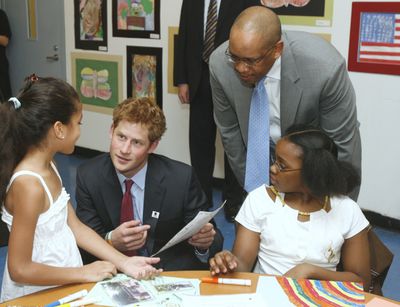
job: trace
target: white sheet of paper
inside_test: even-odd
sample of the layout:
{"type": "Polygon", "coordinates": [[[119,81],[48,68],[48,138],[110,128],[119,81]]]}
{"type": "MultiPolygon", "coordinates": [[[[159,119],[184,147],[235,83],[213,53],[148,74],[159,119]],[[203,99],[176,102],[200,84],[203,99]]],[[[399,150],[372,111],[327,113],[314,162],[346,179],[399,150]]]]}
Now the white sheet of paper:
{"type": "Polygon", "coordinates": [[[185,295],[178,295],[182,300],[182,305],[185,307],[202,307],[207,306],[230,307],[254,307],[265,306],[267,305],[262,305],[260,301],[258,301],[257,295],[253,293],[254,294],[242,294],[220,295],[203,295],[199,296],[185,295]]]}
{"type": "Polygon", "coordinates": [[[259,300],[263,302],[268,303],[268,306],[293,307],[294,306],[289,300],[289,299],[275,277],[273,276],[259,276],[256,293],[259,300]]]}
{"type": "Polygon", "coordinates": [[[215,210],[210,212],[206,211],[199,211],[195,218],[181,229],[177,234],[158,251],[152,255],[152,257],[169,248],[189,238],[195,234],[206,224],[222,209],[226,201],[219,207],[215,210]]]}

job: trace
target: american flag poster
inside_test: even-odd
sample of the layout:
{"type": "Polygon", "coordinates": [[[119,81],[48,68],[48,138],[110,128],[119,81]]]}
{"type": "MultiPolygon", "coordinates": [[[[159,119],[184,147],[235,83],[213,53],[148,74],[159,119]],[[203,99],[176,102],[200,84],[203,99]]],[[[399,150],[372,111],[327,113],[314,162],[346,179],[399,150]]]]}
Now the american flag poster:
{"type": "Polygon", "coordinates": [[[393,65],[400,65],[400,14],[388,13],[362,12],[360,22],[358,52],[358,63],[371,63],[393,65]]]}

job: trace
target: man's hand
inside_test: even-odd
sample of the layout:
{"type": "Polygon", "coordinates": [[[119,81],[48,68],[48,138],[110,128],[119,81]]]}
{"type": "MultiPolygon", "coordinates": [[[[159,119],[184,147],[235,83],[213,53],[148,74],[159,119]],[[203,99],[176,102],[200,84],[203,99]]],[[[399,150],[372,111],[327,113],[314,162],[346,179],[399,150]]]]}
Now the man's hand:
{"type": "Polygon", "coordinates": [[[188,104],[190,102],[189,99],[189,85],[187,84],[179,84],[178,87],[178,96],[182,104],[188,104]]]}
{"type": "Polygon", "coordinates": [[[140,225],[140,220],[134,220],[123,223],[112,231],[111,238],[112,245],[117,249],[122,252],[130,250],[137,250],[144,246],[147,236],[147,231],[151,227],[148,225],[140,225]]]}
{"type": "Polygon", "coordinates": [[[211,245],[213,243],[216,232],[214,229],[213,224],[209,223],[208,223],[202,227],[198,233],[197,233],[188,240],[188,243],[197,248],[198,249],[204,250],[208,249],[211,245]]]}

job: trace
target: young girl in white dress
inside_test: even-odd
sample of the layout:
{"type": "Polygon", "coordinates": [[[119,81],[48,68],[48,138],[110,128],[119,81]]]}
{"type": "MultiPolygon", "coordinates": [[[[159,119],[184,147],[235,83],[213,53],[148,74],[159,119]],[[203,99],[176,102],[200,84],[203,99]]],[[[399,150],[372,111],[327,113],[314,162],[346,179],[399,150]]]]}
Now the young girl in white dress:
{"type": "Polygon", "coordinates": [[[75,90],[64,81],[53,78],[42,78],[32,75],[18,95],[0,105],[0,158],[1,162],[0,179],[0,197],[2,204],[2,220],[8,225],[10,232],[8,252],[1,291],[1,302],[54,286],[82,282],[96,282],[114,276],[118,270],[135,278],[149,277],[159,273],[152,265],[158,262],[160,258],[128,257],[117,251],[91,229],[79,221],[70,203],[70,197],[64,188],[57,170],[52,160],[57,152],[68,154],[73,152],[75,143],[80,135],[80,126],[82,122],[82,106],[75,90]],[[83,266],[78,246],[106,261],[99,261],[83,266]]]}
{"type": "Polygon", "coordinates": [[[357,204],[346,195],[359,183],[359,177],[352,166],[337,159],[338,152],[335,143],[321,130],[301,125],[289,128],[287,134],[276,143],[276,158],[270,168],[270,186],[262,186],[249,193],[236,218],[237,223],[237,233],[232,252],[222,251],[209,261],[212,275],[234,271],[251,271],[254,267],[254,272],[275,275],[282,275],[294,278],[364,282],[364,289],[368,289],[370,281],[369,267],[369,250],[367,231],[369,224],[357,204]],[[336,267],[341,259],[343,271],[337,271],[336,267]]]}

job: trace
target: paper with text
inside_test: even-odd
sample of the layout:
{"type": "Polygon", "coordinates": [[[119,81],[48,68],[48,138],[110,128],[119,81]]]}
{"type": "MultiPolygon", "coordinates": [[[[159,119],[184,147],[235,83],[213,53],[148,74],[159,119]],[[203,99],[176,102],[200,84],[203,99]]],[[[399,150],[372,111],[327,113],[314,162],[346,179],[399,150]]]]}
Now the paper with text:
{"type": "Polygon", "coordinates": [[[210,221],[224,206],[226,201],[219,207],[215,210],[210,212],[206,211],[199,211],[195,218],[181,229],[177,234],[158,251],[152,255],[152,257],[173,246],[191,237],[195,234],[200,231],[200,229],[210,221]]]}

